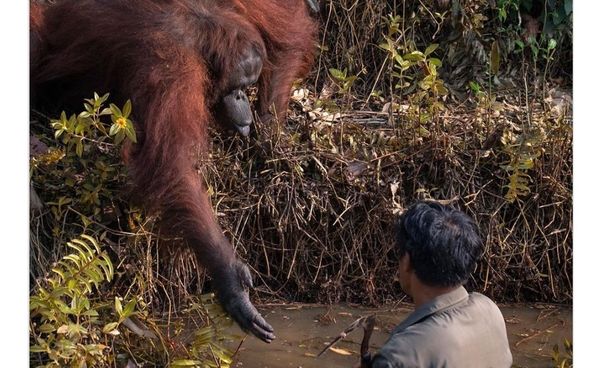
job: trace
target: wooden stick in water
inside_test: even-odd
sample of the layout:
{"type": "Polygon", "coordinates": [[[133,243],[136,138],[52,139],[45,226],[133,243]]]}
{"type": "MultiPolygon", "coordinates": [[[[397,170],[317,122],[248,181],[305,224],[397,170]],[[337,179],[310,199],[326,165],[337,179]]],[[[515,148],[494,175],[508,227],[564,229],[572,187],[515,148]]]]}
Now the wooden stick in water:
{"type": "Polygon", "coordinates": [[[351,332],[360,327],[362,327],[364,331],[363,339],[361,343],[361,357],[367,354],[369,346],[369,341],[373,331],[375,324],[375,314],[370,315],[362,317],[358,319],[353,322],[322,350],[316,357],[319,357],[326,351],[339,341],[347,336],[351,332]]]}

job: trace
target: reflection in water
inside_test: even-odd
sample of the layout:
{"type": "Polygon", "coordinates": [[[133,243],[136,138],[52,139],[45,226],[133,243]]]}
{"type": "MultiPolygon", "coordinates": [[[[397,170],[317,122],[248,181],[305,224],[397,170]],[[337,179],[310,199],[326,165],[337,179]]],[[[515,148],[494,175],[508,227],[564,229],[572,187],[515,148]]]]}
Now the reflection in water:
{"type": "MultiPolygon", "coordinates": [[[[384,344],[391,330],[412,311],[412,306],[407,304],[399,307],[374,309],[360,308],[347,308],[340,306],[329,307],[306,305],[295,305],[273,306],[262,308],[263,315],[275,329],[278,338],[268,346],[250,335],[244,340],[232,367],[265,368],[301,367],[306,368],[348,368],[357,363],[362,337],[362,330],[357,329],[335,345],[336,351],[328,351],[319,358],[315,356],[331,341],[352,322],[361,316],[377,313],[377,325],[370,341],[370,352],[375,351],[384,344]]],[[[561,347],[565,338],[572,340],[572,309],[567,306],[529,305],[501,306],[506,323],[515,365],[519,367],[535,368],[552,366],[552,349],[556,343],[561,347]]],[[[239,340],[231,345],[235,348],[239,345],[239,340]]],[[[242,336],[238,329],[235,333],[242,336]]]]}

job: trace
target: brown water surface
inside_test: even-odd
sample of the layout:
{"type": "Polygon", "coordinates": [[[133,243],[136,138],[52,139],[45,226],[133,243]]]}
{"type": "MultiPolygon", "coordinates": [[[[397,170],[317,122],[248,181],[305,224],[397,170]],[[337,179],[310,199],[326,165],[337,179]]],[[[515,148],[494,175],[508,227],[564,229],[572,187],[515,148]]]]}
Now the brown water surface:
{"type": "MultiPolygon", "coordinates": [[[[247,337],[240,347],[233,367],[262,368],[325,368],[352,367],[358,360],[362,331],[357,329],[335,345],[337,352],[328,351],[319,358],[315,357],[325,346],[342,332],[348,325],[361,316],[377,313],[377,325],[370,341],[370,351],[374,352],[385,343],[391,330],[413,310],[411,304],[404,304],[398,307],[373,309],[338,306],[331,307],[311,305],[281,305],[261,308],[263,314],[276,330],[277,338],[274,342],[268,345],[251,336],[247,337]]],[[[570,306],[536,305],[514,305],[500,306],[505,319],[515,366],[531,368],[552,367],[552,352],[554,345],[558,344],[563,352],[562,344],[565,338],[572,340],[572,310],[570,306]]]]}

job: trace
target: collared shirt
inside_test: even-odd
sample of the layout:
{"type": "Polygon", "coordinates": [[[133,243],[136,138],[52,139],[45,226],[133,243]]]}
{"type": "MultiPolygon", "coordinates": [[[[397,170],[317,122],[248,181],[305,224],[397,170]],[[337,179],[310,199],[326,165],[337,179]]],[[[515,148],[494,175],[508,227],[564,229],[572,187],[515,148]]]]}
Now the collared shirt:
{"type": "Polygon", "coordinates": [[[392,335],[372,360],[372,368],[451,368],[455,367],[466,368],[509,368],[512,364],[512,357],[509,347],[504,319],[498,307],[487,297],[478,293],[468,293],[462,286],[452,291],[439,296],[418,308],[393,330],[392,335]]]}

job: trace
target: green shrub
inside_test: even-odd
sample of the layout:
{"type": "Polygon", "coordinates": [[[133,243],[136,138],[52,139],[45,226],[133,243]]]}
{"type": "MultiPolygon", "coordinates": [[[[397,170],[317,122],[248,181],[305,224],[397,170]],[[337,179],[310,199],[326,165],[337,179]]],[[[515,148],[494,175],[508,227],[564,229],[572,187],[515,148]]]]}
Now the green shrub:
{"type": "Polygon", "coordinates": [[[154,219],[145,217],[142,211],[131,207],[122,194],[127,182],[127,174],[119,153],[123,144],[133,144],[137,140],[133,121],[131,101],[127,101],[121,109],[112,103],[105,107],[108,97],[95,94],[93,98],[85,100],[83,113],[69,116],[63,111],[58,119],[49,119],[51,130],[36,126],[32,129],[49,148],[47,152],[34,155],[31,159],[30,173],[32,183],[45,205],[41,212],[32,214],[31,225],[32,274],[35,280],[30,299],[30,358],[32,366],[53,367],[98,367],[124,365],[129,360],[173,367],[228,367],[234,354],[222,345],[233,337],[223,331],[232,323],[210,294],[198,298],[189,295],[172,315],[155,317],[153,299],[157,285],[153,275],[158,259],[150,255],[157,242],[155,234],[144,229],[144,224],[150,227],[154,219]],[[190,334],[190,329],[195,330],[195,337],[189,342],[184,337],[190,334]],[[113,266],[110,257],[119,255],[119,263],[113,266]],[[168,318],[171,323],[165,324],[163,318],[168,318]],[[172,325],[181,327],[171,331],[172,325]]]}

